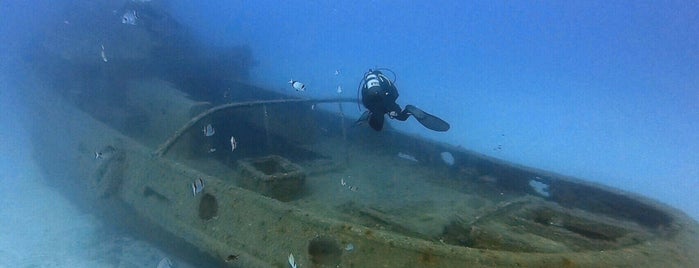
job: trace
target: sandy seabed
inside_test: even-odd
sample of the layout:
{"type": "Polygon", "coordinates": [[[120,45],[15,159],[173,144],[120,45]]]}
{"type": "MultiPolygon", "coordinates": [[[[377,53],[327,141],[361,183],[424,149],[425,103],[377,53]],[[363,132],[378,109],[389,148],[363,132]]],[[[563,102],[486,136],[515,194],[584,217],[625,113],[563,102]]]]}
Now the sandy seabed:
{"type": "MultiPolygon", "coordinates": [[[[156,267],[161,259],[166,256],[173,260],[175,267],[191,267],[142,240],[109,228],[98,219],[80,210],[55,189],[47,185],[39,168],[31,157],[32,148],[16,116],[5,114],[0,116],[0,197],[0,267],[14,268],[19,267],[156,267]]],[[[11,110],[12,104],[6,98],[1,102],[6,109],[11,110]]]]}

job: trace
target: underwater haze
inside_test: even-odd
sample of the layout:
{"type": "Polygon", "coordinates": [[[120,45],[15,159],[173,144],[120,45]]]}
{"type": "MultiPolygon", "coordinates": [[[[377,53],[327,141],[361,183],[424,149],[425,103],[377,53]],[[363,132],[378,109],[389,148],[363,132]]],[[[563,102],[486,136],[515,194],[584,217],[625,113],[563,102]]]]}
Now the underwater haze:
{"type": "Polygon", "coordinates": [[[695,196],[699,183],[699,4],[695,1],[417,1],[208,1],[179,3],[173,7],[179,19],[194,28],[201,38],[215,44],[249,44],[258,63],[250,80],[267,87],[297,93],[286,83],[290,79],[302,81],[308,86],[304,94],[310,97],[333,96],[339,84],[352,97],[364,72],[375,67],[391,68],[396,74],[400,105],[412,104],[449,122],[452,128],[446,133],[430,132],[411,118],[406,122],[390,121],[393,127],[515,163],[552,171],[642,194],[679,208],[699,220],[699,203],[695,196]]]}
{"type": "MultiPolygon", "coordinates": [[[[311,98],[357,97],[358,85],[368,69],[386,68],[395,73],[399,106],[413,105],[448,122],[452,128],[445,132],[430,131],[413,118],[403,121],[386,119],[385,131],[401,131],[519,165],[558,173],[648,197],[683,211],[693,219],[699,220],[699,201],[696,196],[699,185],[699,1],[304,1],[300,0],[282,1],[175,1],[0,0],[0,93],[0,181],[4,198],[0,205],[0,225],[19,231],[0,232],[0,266],[83,267],[155,267],[166,252],[119,230],[111,229],[45,184],[32,154],[42,153],[30,140],[24,128],[34,122],[21,99],[28,97],[17,89],[34,84],[50,88],[56,80],[44,81],[33,72],[31,63],[41,62],[39,50],[60,50],[42,45],[46,39],[62,40],[60,36],[49,36],[47,28],[71,27],[96,17],[121,20],[121,3],[157,4],[208,48],[239,47],[254,60],[241,64],[250,71],[235,79],[296,97],[311,98]],[[303,81],[306,90],[297,92],[288,80],[303,81]],[[117,250],[124,259],[114,260],[117,250]],[[106,2],[115,9],[99,7],[106,2]]],[[[104,38],[101,57],[98,43],[92,44],[91,60],[118,63],[117,53],[139,58],[139,51],[117,50],[104,38]]],[[[155,63],[128,70],[119,69],[120,74],[166,73],[167,68],[151,70],[155,63]]],[[[219,73],[214,65],[185,66],[198,73],[219,73]]],[[[364,109],[347,104],[343,112],[356,120],[364,109]]],[[[107,68],[85,72],[86,85],[93,85],[90,75],[105,75],[107,68]]],[[[83,48],[61,47],[68,55],[83,48]]],[[[201,52],[217,60],[216,49],[201,52]]],[[[178,78],[177,67],[163,77],[178,78]]],[[[189,267],[185,259],[180,261],[178,267],[189,267]]],[[[170,30],[156,29],[162,35],[170,30]]],[[[117,40],[128,45],[130,40],[117,40]]]]}

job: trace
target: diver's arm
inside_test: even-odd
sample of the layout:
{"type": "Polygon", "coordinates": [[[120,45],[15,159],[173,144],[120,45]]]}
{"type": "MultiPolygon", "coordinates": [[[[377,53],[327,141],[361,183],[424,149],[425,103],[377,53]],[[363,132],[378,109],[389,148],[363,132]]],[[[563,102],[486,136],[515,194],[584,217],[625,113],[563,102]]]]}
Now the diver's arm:
{"type": "Polygon", "coordinates": [[[399,121],[404,121],[408,119],[408,117],[412,114],[407,110],[403,110],[401,111],[399,107],[398,110],[389,112],[389,116],[394,119],[401,120],[399,121]]]}

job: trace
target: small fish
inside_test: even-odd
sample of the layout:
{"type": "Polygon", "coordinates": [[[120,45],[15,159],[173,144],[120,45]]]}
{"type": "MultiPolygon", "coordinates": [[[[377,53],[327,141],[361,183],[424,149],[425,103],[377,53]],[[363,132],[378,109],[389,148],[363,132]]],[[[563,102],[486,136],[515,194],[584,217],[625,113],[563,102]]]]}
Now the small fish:
{"type": "Polygon", "coordinates": [[[312,104],[311,106],[311,110],[315,110],[315,104],[312,104]]]}
{"type": "Polygon", "coordinates": [[[342,186],[346,187],[351,191],[356,192],[358,190],[358,186],[348,185],[344,178],[343,179],[342,177],[340,182],[342,186]]]}
{"type": "Polygon", "coordinates": [[[336,90],[337,94],[341,94],[342,92],[342,87],[339,85],[338,84],[337,91],[336,90]]]}
{"type": "Polygon", "coordinates": [[[172,268],[173,266],[172,262],[169,258],[165,257],[161,259],[157,266],[157,268],[172,268]]]}
{"type": "Polygon", "coordinates": [[[194,197],[195,196],[202,191],[203,191],[204,187],[205,186],[203,181],[201,178],[197,178],[194,182],[191,183],[191,187],[193,192],[194,197]]]}
{"type": "Polygon", "coordinates": [[[288,256],[288,261],[290,265],[291,268],[297,268],[297,265],[294,258],[293,254],[290,253],[289,258],[288,256]]]}
{"type": "Polygon", "coordinates": [[[215,148],[211,148],[207,151],[210,153],[216,152],[217,149],[215,148]]]}
{"type": "Polygon", "coordinates": [[[108,62],[108,60],[106,56],[105,49],[103,45],[101,45],[101,54],[100,54],[102,59],[104,62],[108,62]]]}
{"type": "Polygon", "coordinates": [[[215,134],[215,130],[212,126],[211,124],[207,124],[202,130],[205,136],[209,137],[214,135],[215,134]]]}
{"type": "Polygon", "coordinates": [[[290,83],[294,89],[295,87],[296,91],[301,91],[301,92],[305,91],[305,85],[302,83],[298,81],[296,81],[292,79],[292,80],[289,81],[289,85],[290,83]]]}
{"type": "Polygon", "coordinates": [[[237,142],[236,140],[232,135],[230,140],[231,146],[233,152],[237,147],[237,142]]]}
{"type": "Polygon", "coordinates": [[[113,146],[109,145],[107,145],[101,149],[94,152],[94,155],[95,159],[103,159],[110,158],[116,151],[116,150],[113,146]]]}
{"type": "Polygon", "coordinates": [[[122,16],[122,23],[125,24],[132,25],[136,25],[137,23],[138,16],[136,11],[134,10],[127,10],[122,16]]]}
{"type": "Polygon", "coordinates": [[[346,252],[347,251],[351,251],[354,250],[354,245],[352,243],[348,243],[345,247],[346,252]]]}
{"type": "Polygon", "coordinates": [[[400,157],[400,158],[415,162],[419,162],[418,161],[414,156],[400,152],[398,153],[398,157],[400,157]]]}
{"type": "Polygon", "coordinates": [[[337,69],[336,68],[334,75],[335,73],[335,77],[336,76],[340,74],[340,71],[337,69]]]}

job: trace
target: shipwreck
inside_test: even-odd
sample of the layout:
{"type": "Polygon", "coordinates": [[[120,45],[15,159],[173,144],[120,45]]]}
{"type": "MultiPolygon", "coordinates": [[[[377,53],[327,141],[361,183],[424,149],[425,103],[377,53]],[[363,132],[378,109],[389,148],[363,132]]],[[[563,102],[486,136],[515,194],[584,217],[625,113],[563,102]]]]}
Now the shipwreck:
{"type": "Polygon", "coordinates": [[[121,29],[120,22],[105,22],[101,29],[112,29],[113,38],[102,37],[109,63],[99,59],[99,51],[85,56],[86,49],[70,49],[85,43],[82,33],[54,30],[60,38],[47,37],[32,64],[37,84],[26,84],[25,101],[35,121],[28,124],[37,162],[59,188],[75,202],[115,225],[126,227],[177,254],[188,255],[191,260],[203,258],[211,265],[238,267],[289,267],[289,254],[300,267],[698,267],[699,224],[680,211],[638,195],[541,170],[510,163],[454,146],[389,129],[381,132],[354,126],[354,118],[346,118],[342,111],[356,105],[356,98],[302,99],[248,84],[245,73],[254,64],[248,47],[210,50],[225,56],[230,72],[204,73],[206,57],[190,51],[198,47],[185,36],[171,33],[180,29],[161,18],[162,27],[121,29]],[[202,191],[193,193],[191,184],[199,178],[205,183],[202,191]],[[117,50],[119,39],[128,40],[133,48],[117,50]],[[210,124],[216,129],[214,135],[204,135],[201,130],[210,124]],[[415,161],[404,160],[399,154],[411,155],[415,161]],[[196,56],[171,60],[177,54],[196,56]]]}

